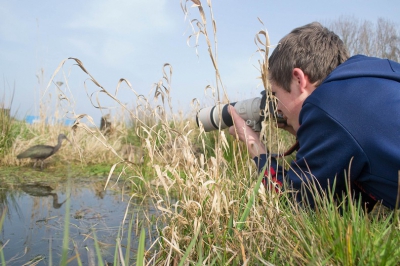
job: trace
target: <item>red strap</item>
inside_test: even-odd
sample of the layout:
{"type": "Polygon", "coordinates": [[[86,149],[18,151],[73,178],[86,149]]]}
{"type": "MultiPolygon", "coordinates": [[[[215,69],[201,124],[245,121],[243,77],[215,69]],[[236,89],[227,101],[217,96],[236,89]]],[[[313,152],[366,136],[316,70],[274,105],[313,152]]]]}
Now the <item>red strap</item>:
{"type": "Polygon", "coordinates": [[[275,189],[275,191],[279,194],[281,190],[280,189],[283,185],[276,177],[276,172],[274,168],[270,167],[270,168],[265,170],[264,175],[264,177],[262,181],[266,189],[268,189],[268,184],[270,190],[275,189]],[[271,180],[269,180],[269,176],[271,176],[271,180]]]}

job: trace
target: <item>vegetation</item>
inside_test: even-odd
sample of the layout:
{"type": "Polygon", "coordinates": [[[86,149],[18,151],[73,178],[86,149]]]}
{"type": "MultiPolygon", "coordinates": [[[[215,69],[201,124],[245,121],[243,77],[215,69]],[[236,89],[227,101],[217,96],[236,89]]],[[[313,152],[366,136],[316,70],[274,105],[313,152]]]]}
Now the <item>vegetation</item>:
{"type": "Polygon", "coordinates": [[[327,27],[337,33],[342,39],[348,48],[351,55],[361,54],[369,56],[373,56],[383,58],[387,58],[395,61],[400,62],[400,32],[398,26],[392,22],[384,18],[379,18],[376,23],[367,20],[361,21],[354,17],[342,16],[338,19],[327,23],[327,27]]]}
{"type": "MultiPolygon", "coordinates": [[[[10,115],[10,111],[12,103],[12,98],[9,103],[7,103],[3,100],[0,104],[0,133],[1,131],[0,140],[0,156],[3,156],[10,151],[12,145],[15,138],[15,132],[12,121],[13,118],[10,115]]],[[[4,92],[3,99],[5,99],[5,94],[4,92]]]]}
{"type": "MultiPolygon", "coordinates": [[[[29,146],[41,143],[55,143],[59,132],[67,134],[74,144],[65,146],[49,161],[47,171],[55,171],[55,166],[68,165],[79,165],[94,175],[107,171],[107,182],[112,183],[122,178],[133,184],[131,193],[150,198],[161,213],[155,220],[148,219],[136,233],[141,239],[136,254],[131,253],[132,218],[128,232],[120,231],[115,243],[115,256],[114,265],[339,265],[397,265],[400,257],[400,224],[398,212],[384,213],[374,216],[366,215],[358,202],[353,202],[350,197],[346,202],[334,204],[332,193],[321,196],[316,194],[317,209],[313,210],[293,204],[290,191],[279,194],[265,189],[255,166],[243,145],[235,140],[224,131],[205,132],[193,122],[194,112],[187,117],[180,117],[175,114],[170,102],[172,68],[169,64],[164,65],[162,78],[155,86],[153,102],[135,93],[128,81],[120,80],[118,88],[123,82],[137,98],[135,110],[129,109],[97,82],[79,59],[70,58],[61,63],[57,73],[67,61],[73,61],[87,74],[93,85],[121,106],[122,119],[112,124],[112,129],[105,134],[96,128],[91,118],[85,115],[75,115],[75,124],[71,127],[41,123],[30,125],[11,119],[0,118],[0,127],[3,122],[2,136],[11,141],[1,142],[2,148],[1,165],[12,168],[16,166],[29,167],[28,162],[16,160],[15,155],[29,146]],[[155,226],[158,236],[155,242],[146,244],[145,226],[155,226]],[[121,244],[124,237],[127,241],[127,246],[121,244]],[[124,121],[127,116],[129,120],[129,127],[124,121]]],[[[193,1],[199,12],[199,19],[191,20],[197,30],[193,36],[205,38],[216,73],[217,101],[228,99],[219,75],[217,54],[208,35],[206,17],[201,1],[193,1]]],[[[269,120],[263,123],[264,138],[269,149],[279,153],[286,150],[294,142],[293,138],[280,132],[269,120]]],[[[255,39],[261,55],[260,64],[260,75],[265,89],[269,87],[267,78],[269,44],[267,30],[258,32],[255,39]]],[[[62,262],[66,263],[73,259],[66,252],[68,245],[68,218],[65,222],[62,262]]],[[[103,265],[100,249],[96,245],[97,265],[103,265]]],[[[211,1],[207,1],[211,19],[214,24],[211,1]]],[[[5,266],[4,256],[0,246],[0,259],[5,266]]],[[[186,1],[182,1],[182,7],[186,13],[186,1]]],[[[283,166],[288,167],[286,160],[280,160],[283,166]]],[[[79,254],[74,254],[78,264],[80,263],[79,254]]],[[[5,215],[3,211],[0,227],[5,215]]],[[[217,34],[214,26],[211,32],[217,34]]]]}

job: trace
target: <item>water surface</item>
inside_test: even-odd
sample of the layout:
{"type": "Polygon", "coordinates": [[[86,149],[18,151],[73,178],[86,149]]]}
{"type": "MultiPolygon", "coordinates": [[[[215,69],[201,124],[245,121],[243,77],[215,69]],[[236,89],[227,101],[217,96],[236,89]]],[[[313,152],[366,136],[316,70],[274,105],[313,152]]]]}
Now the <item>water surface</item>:
{"type": "MultiPolygon", "coordinates": [[[[0,188],[0,210],[5,210],[5,219],[0,235],[0,240],[3,246],[3,252],[7,265],[58,265],[61,258],[64,233],[64,224],[68,197],[70,199],[69,216],[69,248],[68,253],[69,265],[77,265],[78,255],[83,265],[97,265],[97,256],[94,244],[94,233],[97,238],[103,259],[108,262],[113,261],[118,231],[122,228],[124,229],[122,243],[123,247],[126,247],[128,220],[133,217],[131,244],[132,258],[137,246],[138,232],[144,218],[142,213],[146,213],[146,217],[156,216],[157,212],[149,202],[138,199],[129,203],[127,218],[122,226],[130,195],[121,195],[121,187],[104,190],[104,182],[96,182],[88,180],[78,182],[70,182],[70,190],[67,189],[68,183],[56,184],[50,184],[43,182],[25,182],[17,186],[0,188]]],[[[152,239],[147,238],[147,243],[151,243],[152,239]]],[[[147,231],[148,237],[151,232],[147,231]]]]}

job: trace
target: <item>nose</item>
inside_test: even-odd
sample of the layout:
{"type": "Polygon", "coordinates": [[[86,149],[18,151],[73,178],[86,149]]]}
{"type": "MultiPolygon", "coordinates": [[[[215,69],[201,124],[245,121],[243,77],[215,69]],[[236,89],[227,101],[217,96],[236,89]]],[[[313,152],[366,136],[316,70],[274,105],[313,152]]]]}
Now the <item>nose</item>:
{"type": "Polygon", "coordinates": [[[277,103],[276,107],[276,111],[278,115],[285,118],[286,120],[287,118],[284,114],[282,110],[282,106],[283,107],[281,102],[278,100],[277,103]]]}

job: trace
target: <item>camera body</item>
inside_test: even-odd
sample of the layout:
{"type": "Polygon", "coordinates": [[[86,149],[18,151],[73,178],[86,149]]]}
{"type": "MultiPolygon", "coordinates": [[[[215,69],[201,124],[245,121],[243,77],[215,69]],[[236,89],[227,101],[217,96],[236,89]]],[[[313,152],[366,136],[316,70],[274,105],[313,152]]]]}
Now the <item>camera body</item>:
{"type": "MultiPolygon", "coordinates": [[[[257,97],[236,102],[230,103],[235,109],[239,116],[243,118],[248,126],[252,128],[256,132],[261,131],[261,122],[265,119],[271,118],[277,121],[277,123],[286,123],[286,121],[283,117],[283,115],[277,112],[275,100],[268,97],[264,89],[261,93],[261,97],[257,97]]],[[[214,106],[203,108],[197,113],[196,120],[198,126],[202,124],[206,132],[214,130],[227,128],[233,125],[233,121],[231,116],[228,111],[228,104],[218,104],[214,106]]]]}

